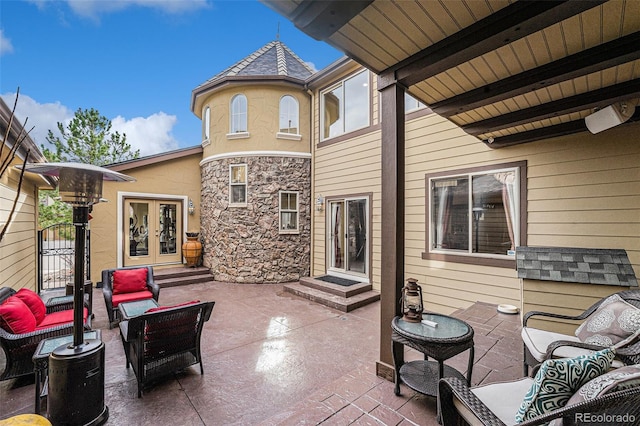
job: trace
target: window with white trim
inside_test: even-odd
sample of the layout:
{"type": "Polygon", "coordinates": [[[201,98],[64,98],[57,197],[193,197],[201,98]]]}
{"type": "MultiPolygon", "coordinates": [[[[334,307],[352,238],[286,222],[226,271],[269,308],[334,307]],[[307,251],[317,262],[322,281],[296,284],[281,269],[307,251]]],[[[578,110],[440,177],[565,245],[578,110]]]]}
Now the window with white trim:
{"type": "Polygon", "coordinates": [[[369,72],[365,70],[353,76],[342,81],[321,94],[321,135],[323,140],[369,126],[370,120],[370,99],[369,72]]]}
{"type": "Polygon", "coordinates": [[[298,233],[299,229],[298,225],[299,207],[298,201],[299,193],[296,191],[279,191],[279,227],[280,233],[298,233]]]}
{"type": "Polygon", "coordinates": [[[428,234],[428,252],[424,258],[439,254],[480,258],[506,259],[513,260],[516,248],[521,242],[521,193],[524,166],[514,166],[509,167],[484,168],[471,171],[427,176],[429,229],[428,234]]]}
{"type": "Polygon", "coordinates": [[[299,134],[299,108],[297,100],[292,95],[285,95],[280,99],[279,114],[279,133],[294,134],[299,134]]]}
{"type": "Polygon", "coordinates": [[[242,133],[248,131],[247,122],[247,97],[241,94],[238,94],[233,97],[231,101],[230,108],[230,133],[242,133]]]}
{"type": "Polygon", "coordinates": [[[247,206],[247,164],[232,164],[229,169],[230,173],[229,196],[229,200],[230,206],[247,206]]]}
{"type": "Polygon", "coordinates": [[[204,111],[203,118],[203,140],[209,140],[210,136],[210,108],[211,107],[207,106],[204,111]]]}

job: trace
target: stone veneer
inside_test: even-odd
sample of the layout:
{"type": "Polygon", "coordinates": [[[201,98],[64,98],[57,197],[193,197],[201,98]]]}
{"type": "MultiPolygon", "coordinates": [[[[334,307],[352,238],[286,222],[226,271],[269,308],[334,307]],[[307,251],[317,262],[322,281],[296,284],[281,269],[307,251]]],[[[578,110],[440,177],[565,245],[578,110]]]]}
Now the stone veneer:
{"type": "Polygon", "coordinates": [[[206,162],[202,167],[201,225],[201,239],[203,243],[203,264],[211,270],[215,280],[238,283],[278,283],[296,281],[301,277],[309,275],[311,242],[311,205],[310,158],[271,156],[238,156],[206,162]],[[299,234],[279,234],[279,194],[282,190],[299,192],[299,234]],[[229,168],[230,164],[247,164],[247,207],[229,207],[229,168]]]}

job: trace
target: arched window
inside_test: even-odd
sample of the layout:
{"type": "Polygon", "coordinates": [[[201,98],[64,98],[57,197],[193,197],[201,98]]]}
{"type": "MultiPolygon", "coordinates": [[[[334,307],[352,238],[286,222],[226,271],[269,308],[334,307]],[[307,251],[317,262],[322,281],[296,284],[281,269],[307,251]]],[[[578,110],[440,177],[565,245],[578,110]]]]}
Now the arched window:
{"type": "Polygon", "coordinates": [[[280,99],[279,118],[279,133],[295,134],[299,134],[299,109],[297,100],[293,96],[285,95],[280,99]]]}
{"type": "Polygon", "coordinates": [[[204,134],[203,140],[209,140],[210,136],[210,108],[207,106],[205,109],[203,116],[203,136],[204,134]]]}
{"type": "Polygon", "coordinates": [[[241,94],[238,94],[233,97],[231,101],[230,115],[231,119],[230,128],[230,133],[234,133],[247,132],[247,100],[245,96],[241,94]]]}

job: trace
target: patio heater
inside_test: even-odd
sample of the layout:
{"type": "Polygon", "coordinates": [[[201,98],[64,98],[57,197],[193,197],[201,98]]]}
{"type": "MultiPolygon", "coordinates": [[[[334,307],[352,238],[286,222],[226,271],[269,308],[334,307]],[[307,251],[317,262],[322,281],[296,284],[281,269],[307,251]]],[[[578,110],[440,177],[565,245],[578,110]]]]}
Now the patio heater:
{"type": "Polygon", "coordinates": [[[73,218],[75,234],[73,343],[56,348],[49,356],[49,373],[48,412],[50,421],[54,424],[77,425],[101,425],[108,419],[108,408],[104,403],[104,386],[105,344],[99,339],[84,339],[83,323],[85,262],[84,263],[86,230],[90,208],[101,200],[103,180],[120,181],[135,181],[130,177],[98,166],[76,163],[24,164],[25,171],[59,178],[59,191],[62,201],[73,206],[73,218]]]}

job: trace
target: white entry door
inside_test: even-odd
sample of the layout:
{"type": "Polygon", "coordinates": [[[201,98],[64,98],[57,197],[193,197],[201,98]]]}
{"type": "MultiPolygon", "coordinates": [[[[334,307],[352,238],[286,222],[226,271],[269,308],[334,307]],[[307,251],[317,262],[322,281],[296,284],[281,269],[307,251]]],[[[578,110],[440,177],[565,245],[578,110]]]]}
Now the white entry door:
{"type": "Polygon", "coordinates": [[[328,236],[328,246],[329,270],[365,277],[368,275],[369,255],[368,230],[368,198],[353,198],[341,200],[329,201],[328,236]]]}

